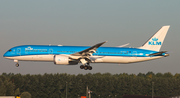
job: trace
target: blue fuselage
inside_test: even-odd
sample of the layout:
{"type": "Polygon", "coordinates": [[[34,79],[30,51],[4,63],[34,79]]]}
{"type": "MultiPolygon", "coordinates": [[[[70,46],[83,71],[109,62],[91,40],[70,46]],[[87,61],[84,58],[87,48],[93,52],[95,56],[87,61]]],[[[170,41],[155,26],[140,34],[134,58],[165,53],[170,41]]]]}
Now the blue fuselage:
{"type": "MultiPolygon", "coordinates": [[[[91,46],[64,46],[46,45],[24,45],[20,46],[17,46],[10,49],[2,56],[7,57],[23,56],[34,55],[57,55],[64,54],[68,55],[76,53],[86,49],[90,47],[91,46]]],[[[149,57],[148,54],[156,53],[157,51],[146,50],[144,49],[133,48],[117,47],[99,47],[96,52],[97,53],[93,53],[93,56],[115,56],[132,57],[149,57]]]]}

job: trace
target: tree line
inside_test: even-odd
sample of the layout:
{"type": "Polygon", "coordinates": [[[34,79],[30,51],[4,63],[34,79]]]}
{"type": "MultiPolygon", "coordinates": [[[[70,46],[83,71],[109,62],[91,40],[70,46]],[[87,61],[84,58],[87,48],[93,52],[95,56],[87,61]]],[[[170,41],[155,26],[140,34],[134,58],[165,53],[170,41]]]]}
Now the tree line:
{"type": "Polygon", "coordinates": [[[110,98],[108,97],[115,98],[122,98],[122,96],[127,94],[136,95],[144,95],[151,96],[153,90],[153,95],[155,96],[159,96],[170,97],[180,95],[180,74],[176,73],[178,74],[173,75],[169,72],[164,74],[160,73],[155,74],[152,72],[145,73],[147,74],[142,73],[136,74],[138,75],[132,74],[123,73],[121,74],[117,74],[103,73],[105,74],[97,73],[93,74],[89,73],[84,75],[82,74],[75,75],[65,74],[67,73],[59,74],[60,73],[52,74],[48,74],[46,73],[42,75],[41,74],[35,75],[26,74],[26,75],[17,74],[9,73],[2,73],[0,76],[0,96],[10,96],[14,95],[21,94],[24,92],[27,92],[31,94],[32,98],[66,98],[66,91],[67,93],[67,97],[70,98],[78,98],[78,96],[86,96],[86,89],[87,85],[88,87],[92,92],[91,94],[92,98],[110,98]]]}

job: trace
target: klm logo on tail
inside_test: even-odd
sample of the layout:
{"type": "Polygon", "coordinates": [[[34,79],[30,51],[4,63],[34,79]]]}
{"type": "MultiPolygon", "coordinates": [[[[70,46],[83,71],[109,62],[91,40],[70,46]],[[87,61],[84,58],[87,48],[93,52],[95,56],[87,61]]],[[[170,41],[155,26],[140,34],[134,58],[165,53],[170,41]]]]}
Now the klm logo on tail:
{"type": "Polygon", "coordinates": [[[152,41],[149,41],[148,45],[161,45],[161,42],[158,42],[158,38],[154,37],[156,38],[152,38],[152,41]]]}

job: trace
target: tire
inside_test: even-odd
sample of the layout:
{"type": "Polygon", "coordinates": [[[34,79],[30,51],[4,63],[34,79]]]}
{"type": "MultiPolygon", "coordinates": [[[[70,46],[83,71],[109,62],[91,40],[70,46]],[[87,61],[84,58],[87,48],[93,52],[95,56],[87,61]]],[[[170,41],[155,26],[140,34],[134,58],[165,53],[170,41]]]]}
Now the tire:
{"type": "Polygon", "coordinates": [[[88,66],[90,67],[87,69],[92,70],[92,66],[88,66]]]}
{"type": "Polygon", "coordinates": [[[84,65],[82,65],[81,64],[80,69],[84,69],[84,65]]]}
{"type": "Polygon", "coordinates": [[[85,65],[84,70],[87,70],[88,68],[88,66],[86,66],[85,65]]]}
{"type": "Polygon", "coordinates": [[[19,67],[19,64],[18,63],[14,66],[19,67]]]}

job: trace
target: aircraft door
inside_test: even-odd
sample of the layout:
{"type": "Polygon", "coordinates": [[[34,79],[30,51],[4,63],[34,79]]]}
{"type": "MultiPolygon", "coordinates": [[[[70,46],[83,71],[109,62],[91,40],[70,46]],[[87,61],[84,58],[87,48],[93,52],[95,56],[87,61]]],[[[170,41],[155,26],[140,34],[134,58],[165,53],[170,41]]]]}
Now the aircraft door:
{"type": "Polygon", "coordinates": [[[17,54],[20,55],[21,55],[21,48],[17,48],[17,54]]]}
{"type": "Polygon", "coordinates": [[[131,54],[135,57],[137,57],[137,51],[133,51],[133,54],[131,54]]]}
{"type": "Polygon", "coordinates": [[[49,49],[49,54],[53,54],[53,49],[49,49]]]}

